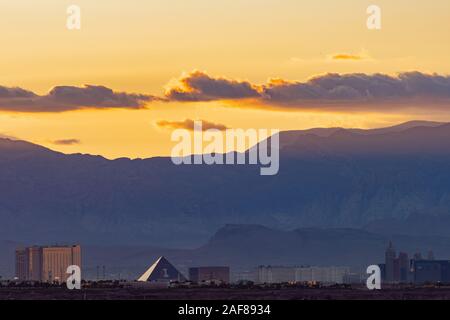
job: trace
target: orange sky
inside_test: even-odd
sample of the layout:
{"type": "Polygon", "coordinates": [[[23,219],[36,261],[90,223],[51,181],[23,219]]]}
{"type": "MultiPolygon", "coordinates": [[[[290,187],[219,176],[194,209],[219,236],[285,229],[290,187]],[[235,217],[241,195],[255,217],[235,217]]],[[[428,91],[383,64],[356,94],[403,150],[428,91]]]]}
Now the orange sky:
{"type": "MultiPolygon", "coordinates": [[[[330,72],[343,74],[359,72],[368,74],[379,73],[394,75],[399,72],[416,71],[450,75],[450,41],[450,2],[446,0],[425,1],[421,0],[376,1],[382,10],[383,30],[375,31],[366,29],[366,8],[373,2],[362,0],[331,0],[309,1],[287,0],[189,0],[127,0],[72,1],[58,0],[22,1],[4,0],[0,14],[0,26],[3,38],[0,86],[20,87],[44,96],[54,86],[103,85],[115,91],[163,96],[166,87],[184,73],[201,70],[213,77],[224,77],[260,85],[267,83],[269,78],[279,78],[291,81],[305,81],[314,76],[330,72]],[[78,4],[82,10],[82,28],[78,31],[66,30],[66,9],[69,4],[78,4]]],[[[186,119],[201,119],[235,128],[276,128],[281,130],[336,126],[367,128],[385,126],[415,119],[450,121],[450,112],[431,110],[419,104],[414,109],[349,111],[289,110],[257,106],[248,101],[217,101],[206,102],[151,102],[142,110],[116,109],[36,113],[0,111],[0,134],[10,135],[68,153],[76,152],[100,154],[110,158],[123,157],[145,157],[171,154],[170,130],[156,126],[157,121],[182,121],[186,119]],[[81,141],[70,145],[57,145],[55,141],[69,139],[81,141]]]]}

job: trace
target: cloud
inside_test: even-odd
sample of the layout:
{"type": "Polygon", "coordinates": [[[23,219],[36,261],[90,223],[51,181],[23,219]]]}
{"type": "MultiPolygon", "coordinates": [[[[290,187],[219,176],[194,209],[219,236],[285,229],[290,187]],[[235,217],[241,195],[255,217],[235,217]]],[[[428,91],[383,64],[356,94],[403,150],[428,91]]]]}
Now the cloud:
{"type": "Polygon", "coordinates": [[[445,103],[450,103],[450,77],[435,74],[431,75],[415,72],[402,73],[395,77],[382,74],[369,75],[365,74],[329,74],[313,78],[306,82],[282,82],[270,83],[263,87],[262,100],[272,103],[278,103],[301,107],[308,104],[381,104],[390,102],[408,104],[418,101],[425,101],[430,102],[438,100],[445,103]]]}
{"type": "MultiPolygon", "coordinates": [[[[183,121],[170,121],[162,120],[157,122],[158,127],[170,129],[184,129],[192,131],[194,130],[194,122],[196,121],[189,119],[187,119],[183,121]]],[[[202,130],[204,131],[212,129],[221,130],[219,131],[224,131],[228,129],[228,127],[222,124],[219,124],[202,120],[196,120],[197,121],[201,121],[202,123],[202,130]]]]}
{"type": "Polygon", "coordinates": [[[69,146],[73,145],[77,145],[81,143],[81,141],[77,139],[59,139],[61,140],[56,140],[52,142],[53,144],[58,145],[69,146]]]}
{"type": "Polygon", "coordinates": [[[362,62],[360,61],[369,62],[373,62],[377,60],[370,56],[369,50],[361,49],[358,53],[338,52],[333,53],[320,57],[308,58],[296,57],[292,57],[288,60],[289,64],[294,65],[307,65],[311,66],[312,64],[317,65],[322,65],[326,63],[356,62],[362,62]]]}
{"type": "Polygon", "coordinates": [[[450,107],[450,76],[417,72],[407,72],[396,75],[355,73],[351,74],[341,74],[333,73],[317,76],[306,81],[294,81],[283,79],[272,79],[262,85],[244,81],[211,76],[203,72],[195,71],[183,76],[168,87],[164,98],[145,94],[117,92],[103,86],[87,85],[83,87],[65,86],[57,86],[45,95],[39,95],[21,88],[0,87],[0,111],[31,112],[59,112],[91,108],[96,109],[121,108],[130,109],[143,109],[152,101],[179,102],[240,101],[246,100],[245,106],[251,106],[259,108],[270,107],[295,109],[352,110],[377,110],[381,108],[394,107],[398,108],[425,105],[430,109],[446,108],[450,107]]]}
{"type": "Polygon", "coordinates": [[[20,88],[14,88],[0,87],[0,110],[6,111],[27,112],[59,112],[89,108],[96,109],[121,108],[134,109],[145,108],[145,104],[158,98],[149,95],[120,92],[115,92],[108,88],[103,86],[85,85],[84,87],[66,86],[59,86],[55,87],[46,95],[41,96],[27,90],[20,88]]]}
{"type": "Polygon", "coordinates": [[[331,59],[336,60],[360,60],[364,59],[363,57],[359,55],[343,54],[337,54],[331,57],[333,58],[331,59]]]}
{"type": "Polygon", "coordinates": [[[450,76],[415,72],[400,73],[396,76],[381,74],[366,74],[362,73],[346,74],[337,74],[333,73],[317,76],[307,81],[292,81],[281,79],[271,79],[265,84],[261,85],[222,78],[215,78],[201,72],[196,71],[180,79],[182,86],[174,87],[168,90],[167,99],[174,101],[201,101],[224,100],[240,100],[250,98],[260,103],[256,105],[268,105],[300,109],[313,108],[380,108],[387,105],[410,106],[416,103],[425,103],[429,106],[450,106],[450,76]]]}
{"type": "Polygon", "coordinates": [[[170,100],[181,101],[201,101],[224,100],[228,100],[252,98],[259,96],[258,90],[251,84],[245,81],[231,80],[224,78],[213,78],[207,75],[205,72],[195,71],[181,78],[180,78],[176,84],[168,89],[165,96],[170,100]]]}
{"type": "Polygon", "coordinates": [[[12,88],[4,87],[5,86],[0,86],[0,99],[4,99],[23,98],[33,98],[37,96],[33,93],[33,92],[25,90],[21,88],[16,87],[12,88]]]}

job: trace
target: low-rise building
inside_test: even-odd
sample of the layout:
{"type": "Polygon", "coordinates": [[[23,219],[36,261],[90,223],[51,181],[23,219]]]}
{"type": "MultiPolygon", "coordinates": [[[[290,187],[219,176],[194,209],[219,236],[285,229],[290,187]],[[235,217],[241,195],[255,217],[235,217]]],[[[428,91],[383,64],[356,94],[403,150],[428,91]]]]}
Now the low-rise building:
{"type": "Polygon", "coordinates": [[[189,269],[189,277],[190,281],[197,283],[211,282],[220,283],[230,283],[230,267],[196,267],[189,269]]]}
{"type": "Polygon", "coordinates": [[[269,266],[260,266],[257,270],[255,279],[257,283],[265,283],[269,284],[278,283],[290,283],[311,282],[315,282],[327,284],[341,284],[345,282],[346,275],[350,273],[350,267],[301,267],[269,266]]]}
{"type": "Polygon", "coordinates": [[[412,260],[412,267],[414,274],[414,281],[416,284],[435,283],[441,283],[450,284],[450,261],[446,260],[412,260]]]}

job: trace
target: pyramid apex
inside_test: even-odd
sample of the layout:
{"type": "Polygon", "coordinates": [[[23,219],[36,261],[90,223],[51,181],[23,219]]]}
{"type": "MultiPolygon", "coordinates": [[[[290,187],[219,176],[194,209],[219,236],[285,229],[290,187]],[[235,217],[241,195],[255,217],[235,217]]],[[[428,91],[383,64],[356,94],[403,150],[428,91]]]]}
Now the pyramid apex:
{"type": "Polygon", "coordinates": [[[186,278],[167,260],[164,256],[160,256],[153,264],[137,281],[144,282],[170,282],[175,281],[182,282],[186,281],[186,278]]]}

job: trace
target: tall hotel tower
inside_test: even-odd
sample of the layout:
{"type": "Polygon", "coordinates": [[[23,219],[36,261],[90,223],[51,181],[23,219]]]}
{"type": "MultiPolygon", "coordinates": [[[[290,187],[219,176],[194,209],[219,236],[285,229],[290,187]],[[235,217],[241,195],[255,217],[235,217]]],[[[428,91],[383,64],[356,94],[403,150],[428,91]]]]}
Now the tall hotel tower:
{"type": "Polygon", "coordinates": [[[69,276],[66,272],[68,267],[75,264],[81,268],[81,248],[78,244],[73,246],[36,246],[19,249],[16,250],[16,278],[21,281],[54,282],[65,282],[69,276]]]}

